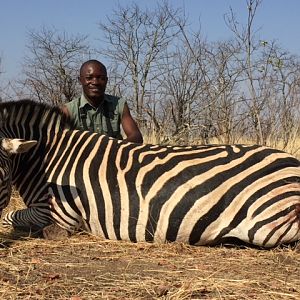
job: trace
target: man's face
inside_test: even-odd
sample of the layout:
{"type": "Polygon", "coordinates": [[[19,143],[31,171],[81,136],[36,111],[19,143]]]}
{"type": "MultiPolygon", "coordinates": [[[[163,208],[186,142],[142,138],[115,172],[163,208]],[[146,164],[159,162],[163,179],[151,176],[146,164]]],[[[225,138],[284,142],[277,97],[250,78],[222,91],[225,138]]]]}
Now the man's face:
{"type": "Polygon", "coordinates": [[[92,103],[92,104],[96,106],[100,104],[103,100],[107,82],[107,73],[104,67],[99,64],[95,63],[91,63],[87,65],[81,70],[81,71],[79,79],[84,93],[92,103]]]}

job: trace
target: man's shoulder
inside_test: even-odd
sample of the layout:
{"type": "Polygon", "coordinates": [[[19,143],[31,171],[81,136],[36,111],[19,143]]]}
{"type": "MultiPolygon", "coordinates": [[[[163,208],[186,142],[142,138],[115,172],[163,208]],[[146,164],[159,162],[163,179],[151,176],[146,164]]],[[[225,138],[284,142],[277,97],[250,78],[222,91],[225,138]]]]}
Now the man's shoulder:
{"type": "Polygon", "coordinates": [[[104,97],[105,101],[113,103],[115,103],[119,102],[120,99],[121,98],[113,95],[107,94],[106,93],[104,97]]]}
{"type": "Polygon", "coordinates": [[[105,102],[109,103],[108,104],[109,109],[114,111],[118,112],[118,114],[122,115],[124,107],[126,101],[122,98],[115,96],[107,94],[105,94],[105,102]]]}
{"type": "Polygon", "coordinates": [[[73,98],[70,102],[65,103],[65,106],[69,108],[71,108],[75,106],[78,106],[78,104],[80,101],[80,97],[75,97],[77,98],[73,98]]]}
{"type": "Polygon", "coordinates": [[[108,94],[105,94],[105,101],[111,104],[118,105],[123,107],[125,102],[126,102],[125,99],[124,99],[120,97],[108,94]]]}

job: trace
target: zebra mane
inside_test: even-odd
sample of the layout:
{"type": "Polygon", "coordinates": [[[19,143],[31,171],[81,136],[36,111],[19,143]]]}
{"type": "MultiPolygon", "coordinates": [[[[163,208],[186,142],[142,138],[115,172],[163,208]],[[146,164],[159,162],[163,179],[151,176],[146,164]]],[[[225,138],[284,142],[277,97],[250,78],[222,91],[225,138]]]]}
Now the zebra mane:
{"type": "MultiPolygon", "coordinates": [[[[24,128],[24,130],[34,130],[38,131],[42,129],[51,130],[48,125],[53,124],[52,127],[58,128],[59,130],[68,129],[75,129],[75,125],[73,120],[68,116],[63,113],[61,109],[57,106],[52,106],[48,104],[36,102],[32,100],[26,99],[22,100],[7,102],[0,103],[0,131],[5,131],[15,133],[16,131],[15,127],[19,133],[20,129],[18,128],[24,128]]],[[[23,138],[21,135],[19,138],[23,138]]]]}

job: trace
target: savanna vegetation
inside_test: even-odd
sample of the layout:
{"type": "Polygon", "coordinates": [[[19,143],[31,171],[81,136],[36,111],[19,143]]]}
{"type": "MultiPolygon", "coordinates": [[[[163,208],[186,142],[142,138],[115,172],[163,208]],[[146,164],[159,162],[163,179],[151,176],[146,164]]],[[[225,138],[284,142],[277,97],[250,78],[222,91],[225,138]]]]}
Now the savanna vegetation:
{"type": "Polygon", "coordinates": [[[148,142],[155,143],[184,144],[215,143],[255,143],[269,145],[295,154],[299,151],[300,65],[299,57],[282,48],[278,42],[264,39],[259,29],[262,24],[256,24],[255,18],[263,0],[245,0],[245,10],[248,14],[247,20],[239,20],[234,11],[229,8],[224,17],[224,25],[228,30],[228,38],[216,41],[209,41],[201,31],[201,21],[198,30],[192,29],[183,9],[173,7],[170,3],[158,1],[155,9],[151,10],[141,9],[137,3],[117,7],[106,20],[99,21],[98,27],[101,40],[97,47],[90,46],[89,36],[73,35],[47,27],[29,30],[27,37],[27,51],[24,55],[21,75],[13,80],[6,86],[1,88],[0,95],[3,101],[27,97],[43,102],[58,104],[69,101],[80,91],[77,81],[78,69],[84,59],[97,58],[105,62],[109,70],[109,84],[108,91],[127,99],[133,113],[148,142]]]}

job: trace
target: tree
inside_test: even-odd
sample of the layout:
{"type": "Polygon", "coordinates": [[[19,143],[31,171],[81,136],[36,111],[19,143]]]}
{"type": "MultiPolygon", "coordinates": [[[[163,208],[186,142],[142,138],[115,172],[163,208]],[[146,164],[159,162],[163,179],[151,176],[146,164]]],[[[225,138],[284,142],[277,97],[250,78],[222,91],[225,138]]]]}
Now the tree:
{"type": "MultiPolygon", "coordinates": [[[[1,76],[3,72],[2,71],[2,59],[0,56],[0,76],[1,76]]],[[[2,102],[2,88],[0,85],[0,102],[2,102]]]]}
{"type": "Polygon", "coordinates": [[[240,48],[240,52],[237,56],[237,61],[240,65],[241,72],[243,73],[245,79],[244,82],[246,88],[244,100],[249,112],[248,116],[252,122],[251,126],[254,130],[256,137],[256,143],[261,144],[265,144],[266,140],[263,135],[262,120],[261,114],[265,105],[265,100],[261,93],[263,91],[259,89],[259,81],[263,80],[262,76],[266,77],[266,72],[261,73],[260,70],[258,61],[259,51],[259,43],[255,38],[253,30],[253,25],[257,10],[262,1],[263,0],[246,0],[248,14],[246,27],[240,26],[239,28],[239,23],[236,19],[235,15],[232,10],[230,14],[226,16],[225,20],[230,30],[234,33],[235,41],[240,48]]]}
{"type": "MultiPolygon", "coordinates": [[[[99,25],[105,36],[105,40],[107,47],[100,50],[102,56],[106,56],[115,67],[115,80],[121,86],[120,91],[123,97],[127,97],[132,106],[134,112],[139,123],[145,122],[145,100],[150,89],[156,89],[154,83],[156,78],[161,75],[160,65],[168,47],[173,42],[173,38],[177,35],[178,29],[167,12],[171,9],[166,3],[160,5],[153,11],[146,10],[142,11],[137,4],[134,3],[127,7],[123,7],[119,6],[114,12],[112,17],[107,18],[107,23],[100,23],[99,25]]],[[[179,10],[171,10],[174,15],[178,14],[179,10]]],[[[147,116],[154,116],[151,113],[147,116]]]]}
{"type": "Polygon", "coordinates": [[[166,54],[162,64],[161,65],[162,74],[159,78],[160,84],[160,92],[165,100],[164,104],[169,110],[170,119],[165,121],[165,128],[171,132],[173,142],[187,144],[192,136],[192,127],[200,128],[194,123],[197,123],[197,116],[199,116],[199,107],[196,103],[201,89],[203,86],[203,73],[196,62],[194,55],[197,51],[197,55],[201,56],[206,45],[199,36],[194,40],[193,49],[196,51],[192,54],[187,45],[185,40],[177,39],[177,46],[166,54]]]}
{"type": "Polygon", "coordinates": [[[236,53],[240,50],[230,41],[226,41],[211,43],[204,42],[200,30],[191,33],[180,20],[169,11],[169,15],[174,21],[180,30],[181,40],[179,48],[182,53],[182,57],[189,58],[189,63],[181,64],[181,72],[186,73],[185,67],[189,73],[189,78],[183,78],[177,81],[177,85],[185,85],[189,82],[194,84],[194,92],[189,94],[191,96],[186,105],[189,116],[189,121],[185,131],[190,134],[193,127],[196,132],[196,136],[200,137],[203,143],[208,143],[212,137],[216,137],[220,142],[233,143],[235,138],[234,134],[238,127],[235,123],[236,120],[235,111],[238,100],[236,88],[239,81],[240,71],[237,64],[234,62],[236,53]]]}
{"type": "Polygon", "coordinates": [[[71,100],[75,95],[78,88],[77,83],[78,69],[82,62],[82,57],[89,52],[89,47],[87,43],[87,36],[80,35],[74,36],[70,36],[65,32],[60,33],[56,30],[43,27],[40,31],[29,30],[28,37],[27,47],[30,53],[24,58],[23,71],[25,77],[21,82],[28,90],[31,97],[41,102],[48,102],[57,105],[71,100]]]}
{"type": "Polygon", "coordinates": [[[247,0],[248,17],[246,27],[240,26],[232,10],[226,19],[227,25],[234,34],[234,41],[240,51],[236,53],[236,62],[240,67],[241,76],[240,85],[243,116],[242,122],[244,126],[243,134],[245,139],[254,141],[259,144],[269,145],[283,149],[287,149],[288,144],[295,140],[295,136],[299,133],[299,112],[300,104],[298,99],[299,85],[298,77],[299,75],[299,62],[286,51],[282,50],[273,42],[257,39],[253,26],[255,16],[258,8],[263,0],[247,0]]]}

